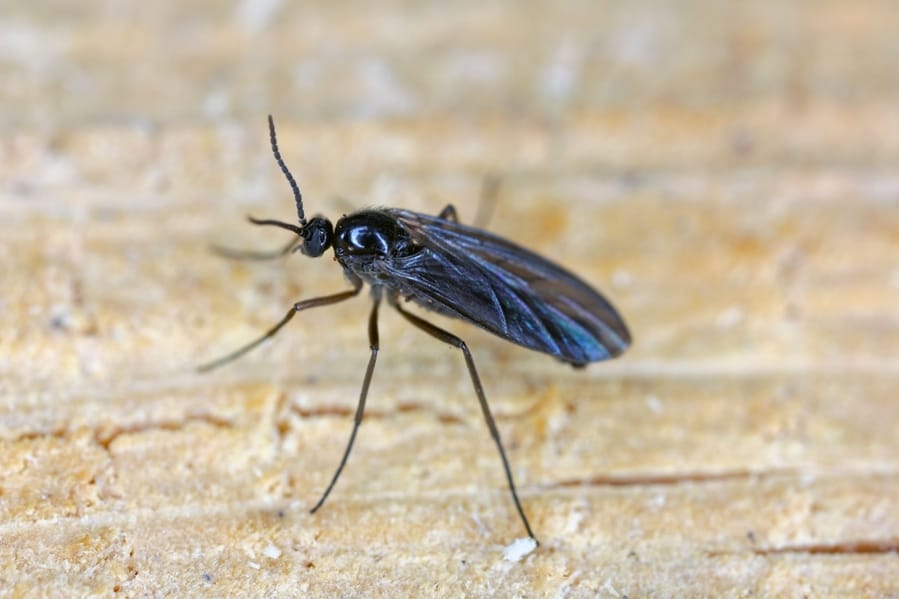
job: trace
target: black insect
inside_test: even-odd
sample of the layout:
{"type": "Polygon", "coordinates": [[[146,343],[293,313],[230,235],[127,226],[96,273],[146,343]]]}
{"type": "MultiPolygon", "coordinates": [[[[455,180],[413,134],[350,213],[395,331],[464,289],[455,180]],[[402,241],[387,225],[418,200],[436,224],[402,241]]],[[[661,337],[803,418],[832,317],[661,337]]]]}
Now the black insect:
{"type": "MultiPolygon", "coordinates": [[[[364,283],[370,284],[373,303],[368,325],[371,354],[362,384],[350,439],[331,481],[311,512],[316,512],[326,500],[344,468],[362,420],[366,400],[379,349],[377,320],[380,303],[385,299],[410,323],[432,336],[462,351],[482,412],[499,453],[515,506],[529,537],[536,539],[520,503],[510,467],[471,354],[464,340],[406,310],[400,300],[411,301],[427,309],[474,324],[506,340],[555,357],[576,367],[619,356],[631,342],[626,325],[611,304],[588,284],[552,262],[513,243],[482,230],[459,223],[453,205],[448,205],[437,217],[395,208],[366,209],[343,217],[334,225],[321,215],[306,221],[300,190],[279,154],[273,120],[269,115],[269,129],[274,156],[293,190],[300,226],[274,220],[249,219],[252,224],[284,228],[298,235],[278,255],[299,251],[310,257],[318,257],[331,247],[353,289],[297,302],[277,324],[255,341],[223,357],[200,367],[205,372],[238,358],[278,332],[298,312],[315,307],[337,303],[359,295],[364,283]]],[[[241,257],[264,258],[260,253],[241,257]]]]}

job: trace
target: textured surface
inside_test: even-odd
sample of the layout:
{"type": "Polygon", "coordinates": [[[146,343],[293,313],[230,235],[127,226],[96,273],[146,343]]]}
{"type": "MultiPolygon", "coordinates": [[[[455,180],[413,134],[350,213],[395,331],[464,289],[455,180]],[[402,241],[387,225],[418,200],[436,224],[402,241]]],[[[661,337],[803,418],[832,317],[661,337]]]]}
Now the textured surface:
{"type": "Polygon", "coordinates": [[[261,595],[746,596],[896,596],[899,592],[899,130],[899,20],[893,2],[653,2],[473,3],[325,3],[304,8],[249,0],[224,8],[221,3],[3,3],[0,36],[0,595],[261,595]],[[210,254],[210,243],[258,249],[279,247],[283,235],[246,226],[243,215],[293,219],[289,190],[270,159],[264,117],[276,115],[283,153],[303,186],[309,213],[340,214],[365,205],[393,205],[433,213],[452,201],[466,222],[474,218],[482,176],[497,171],[504,182],[489,228],[557,259],[606,291],[629,321],[636,343],[623,359],[577,371],[473,329],[435,317],[471,345],[542,548],[513,564],[501,549],[523,534],[460,358],[385,309],[381,327],[382,352],[354,455],[324,510],[307,514],[329,479],[348,435],[367,352],[365,298],[299,316],[278,339],[222,371],[198,376],[191,366],[235,348],[278,319],[294,300],[346,288],[330,258],[235,264],[210,254]]]}

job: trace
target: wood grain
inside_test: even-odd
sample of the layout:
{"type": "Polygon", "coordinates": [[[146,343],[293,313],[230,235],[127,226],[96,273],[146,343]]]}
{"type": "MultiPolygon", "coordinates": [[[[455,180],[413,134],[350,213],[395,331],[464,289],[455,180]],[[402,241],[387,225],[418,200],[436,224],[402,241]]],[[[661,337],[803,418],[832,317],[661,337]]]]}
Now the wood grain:
{"type": "Polygon", "coordinates": [[[0,595],[7,596],[660,596],[750,596],[885,597],[899,595],[899,111],[895,4],[885,1],[719,3],[701,0],[673,4],[650,2],[483,3],[237,3],[144,3],[21,4],[4,8],[0,81],[0,595]],[[331,259],[240,263],[217,258],[208,247],[274,248],[285,242],[281,233],[251,228],[242,217],[294,218],[289,191],[271,159],[264,122],[275,114],[283,153],[303,187],[308,212],[337,216],[367,205],[393,205],[434,213],[452,201],[466,222],[475,216],[482,177],[497,172],[504,182],[489,228],[560,261],[608,293],[633,328],[636,343],[623,359],[577,371],[461,324],[433,317],[470,343],[541,546],[518,563],[505,560],[502,549],[523,534],[461,359],[386,310],[381,321],[382,351],[356,449],[328,504],[314,516],[307,513],[332,475],[349,432],[367,353],[365,298],[301,315],[275,341],[225,369],[201,376],[193,366],[233,349],[274,323],[294,301],[347,287],[331,259]]]}

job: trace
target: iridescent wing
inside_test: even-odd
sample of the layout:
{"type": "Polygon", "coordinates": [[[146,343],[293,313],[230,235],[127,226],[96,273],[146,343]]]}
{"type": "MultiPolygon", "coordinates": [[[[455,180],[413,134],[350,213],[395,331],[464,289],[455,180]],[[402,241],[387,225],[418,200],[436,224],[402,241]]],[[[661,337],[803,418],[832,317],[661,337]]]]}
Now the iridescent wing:
{"type": "Polygon", "coordinates": [[[405,210],[383,209],[395,218],[422,250],[410,256],[389,261],[382,267],[402,295],[426,308],[467,321],[515,343],[577,365],[613,358],[623,352],[630,344],[630,336],[625,324],[609,301],[586,283],[561,267],[530,251],[485,231],[449,220],[405,210]]]}

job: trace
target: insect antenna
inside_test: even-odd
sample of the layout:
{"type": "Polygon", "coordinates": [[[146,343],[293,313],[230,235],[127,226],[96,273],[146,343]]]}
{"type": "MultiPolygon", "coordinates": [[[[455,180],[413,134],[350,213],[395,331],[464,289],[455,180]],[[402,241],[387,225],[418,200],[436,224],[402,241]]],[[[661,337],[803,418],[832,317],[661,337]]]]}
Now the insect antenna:
{"type": "Polygon", "coordinates": [[[304,227],[298,227],[290,223],[269,219],[257,219],[251,216],[247,216],[247,220],[252,224],[257,225],[265,225],[274,226],[294,232],[301,237],[305,237],[304,232],[304,227]]]}
{"type": "Polygon", "coordinates": [[[272,116],[268,114],[268,120],[271,144],[274,156],[281,170],[287,179],[292,189],[297,209],[298,218],[301,225],[305,226],[307,222],[305,218],[301,192],[295,180],[283,160],[280,154],[277,143],[275,127],[272,116]]]}
{"type": "Polygon", "coordinates": [[[210,250],[215,254],[223,258],[234,260],[251,261],[260,261],[277,259],[287,255],[297,250],[302,242],[296,239],[291,239],[289,243],[277,250],[269,251],[257,251],[236,249],[224,246],[214,244],[210,246],[210,250]]]}

